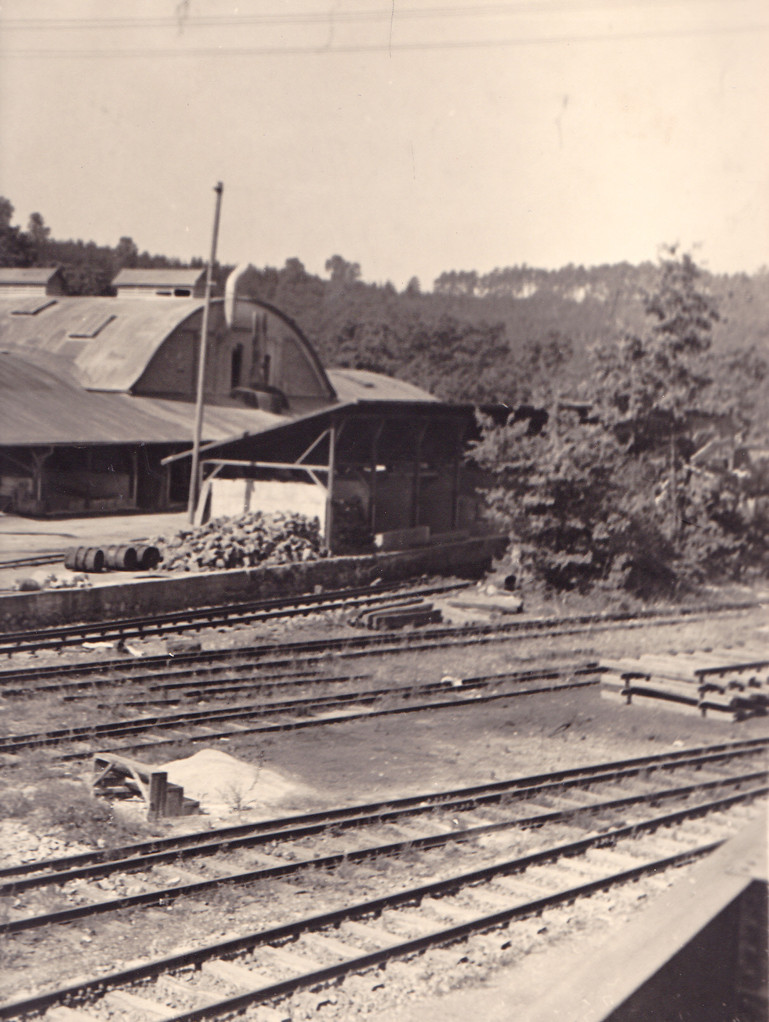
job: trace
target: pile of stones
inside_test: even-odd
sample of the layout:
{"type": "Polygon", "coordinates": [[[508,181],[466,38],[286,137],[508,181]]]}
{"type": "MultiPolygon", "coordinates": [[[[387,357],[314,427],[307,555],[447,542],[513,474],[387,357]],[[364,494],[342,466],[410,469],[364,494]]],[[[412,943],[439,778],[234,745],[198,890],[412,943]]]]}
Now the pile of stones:
{"type": "Polygon", "coordinates": [[[256,511],[238,517],[213,519],[204,525],[182,529],[169,538],[160,538],[154,541],[162,556],[161,569],[168,571],[195,571],[240,568],[259,565],[275,565],[314,560],[326,555],[318,519],[292,513],[264,513],[256,511]]]}

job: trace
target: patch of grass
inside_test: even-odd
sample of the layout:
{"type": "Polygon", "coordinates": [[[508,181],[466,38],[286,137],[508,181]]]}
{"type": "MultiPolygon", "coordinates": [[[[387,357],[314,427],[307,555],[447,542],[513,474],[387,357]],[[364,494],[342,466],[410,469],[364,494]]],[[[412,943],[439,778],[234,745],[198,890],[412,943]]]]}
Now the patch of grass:
{"type": "Polygon", "coordinates": [[[81,783],[48,777],[43,783],[16,788],[6,787],[0,799],[0,818],[21,820],[34,833],[54,832],[69,841],[96,846],[107,847],[134,839],[138,830],[144,832],[141,824],[134,828],[115,818],[112,808],[108,803],[93,796],[87,786],[81,783]]]}
{"type": "Polygon", "coordinates": [[[34,829],[41,830],[55,829],[68,839],[93,845],[106,840],[115,825],[112,811],[108,804],[95,798],[82,786],[62,781],[51,781],[37,789],[32,797],[32,810],[29,820],[34,829]]]}
{"type": "Polygon", "coordinates": [[[0,812],[2,818],[23,818],[29,815],[33,808],[33,804],[29,797],[21,791],[11,789],[3,791],[0,812]]]}

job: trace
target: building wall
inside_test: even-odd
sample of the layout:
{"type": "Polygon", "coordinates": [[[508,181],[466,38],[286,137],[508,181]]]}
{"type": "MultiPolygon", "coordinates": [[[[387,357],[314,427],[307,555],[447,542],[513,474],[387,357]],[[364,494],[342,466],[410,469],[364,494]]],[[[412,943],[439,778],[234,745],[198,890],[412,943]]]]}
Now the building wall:
{"type": "Polygon", "coordinates": [[[161,465],[161,458],[187,446],[183,444],[128,444],[123,445],[61,445],[57,447],[17,448],[0,451],[0,511],[37,515],[52,513],[116,512],[135,509],[162,511],[186,505],[189,487],[189,461],[178,462],[168,467],[161,465]]]}
{"type": "Polygon", "coordinates": [[[375,511],[373,526],[373,532],[378,533],[408,528],[412,525],[411,512],[413,493],[413,467],[407,464],[390,466],[384,471],[377,471],[375,511]]]}
{"type": "Polygon", "coordinates": [[[157,352],[135,387],[134,392],[141,395],[171,395],[194,401],[196,391],[197,349],[199,334],[199,325],[197,333],[192,326],[187,324],[173,332],[157,352]]]}
{"type": "Polygon", "coordinates": [[[0,628],[11,630],[76,621],[109,621],[121,616],[129,616],[222,603],[310,592],[317,586],[332,588],[409,578],[421,574],[455,575],[479,578],[490,566],[493,558],[501,555],[507,541],[505,537],[491,536],[404,552],[380,553],[368,556],[336,557],[279,566],[190,574],[162,579],[140,579],[87,589],[53,590],[31,593],[16,593],[0,598],[0,628]]]}
{"type": "Polygon", "coordinates": [[[405,529],[418,525],[428,525],[432,534],[451,531],[454,527],[454,465],[448,463],[420,473],[417,498],[415,502],[415,474],[413,464],[405,463],[391,466],[377,473],[376,490],[376,506],[373,526],[376,533],[405,529]]]}
{"type": "Polygon", "coordinates": [[[21,512],[34,510],[35,504],[35,492],[34,481],[31,474],[25,474],[16,466],[0,464],[0,511],[8,512],[21,511],[21,512]]]}
{"type": "Polygon", "coordinates": [[[313,483],[283,480],[221,479],[216,478],[210,481],[210,518],[225,517],[236,517],[246,512],[259,511],[263,513],[288,512],[301,514],[309,518],[318,518],[322,531],[325,527],[326,505],[326,490],[313,483]]]}
{"type": "Polygon", "coordinates": [[[416,525],[429,525],[432,534],[451,531],[455,527],[454,514],[455,489],[454,482],[454,465],[444,465],[434,471],[426,473],[420,478],[416,525]]]}
{"type": "MultiPolygon", "coordinates": [[[[291,405],[296,400],[302,410],[309,401],[328,403],[329,396],[300,338],[282,318],[268,310],[255,305],[250,328],[229,328],[225,321],[222,303],[215,303],[210,307],[205,383],[207,399],[229,400],[235,388],[258,391],[267,389],[280,391],[291,405]]],[[[169,335],[153,356],[133,389],[136,394],[169,396],[194,401],[196,396],[199,348],[203,314],[201,309],[186,320],[169,335]]]]}

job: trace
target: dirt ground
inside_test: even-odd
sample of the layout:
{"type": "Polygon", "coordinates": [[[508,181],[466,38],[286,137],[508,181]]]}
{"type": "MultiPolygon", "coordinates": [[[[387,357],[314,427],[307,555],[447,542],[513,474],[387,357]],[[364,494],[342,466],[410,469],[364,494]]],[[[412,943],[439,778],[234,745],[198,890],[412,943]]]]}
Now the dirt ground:
{"type": "MultiPolygon", "coordinates": [[[[647,755],[671,749],[769,735],[769,716],[740,722],[683,715],[660,707],[624,706],[602,699],[598,686],[518,697],[466,707],[380,717],[266,736],[244,736],[216,743],[217,748],[286,779],[286,799],[269,805],[269,815],[280,815],[313,807],[367,801],[529,775],[589,763],[647,755]]],[[[619,629],[596,628],[570,636],[516,639],[445,648],[439,651],[329,659],[335,671],[365,671],[383,682],[430,681],[449,675],[456,678],[521,669],[547,657],[554,662],[584,662],[654,652],[730,647],[737,662],[741,645],[769,647],[769,609],[759,602],[750,610],[672,625],[649,624],[619,629]]],[[[10,826],[0,838],[21,843],[22,831],[31,835],[25,859],[73,851],[86,833],[91,843],[123,843],[148,833],[135,811],[90,820],[87,830],[73,818],[48,817],[45,799],[36,804],[34,790],[44,792],[51,779],[86,782],[89,770],[85,764],[58,766],[49,755],[44,770],[31,754],[4,766],[0,815],[10,826]],[[25,818],[8,796],[23,791],[33,807],[25,818]]],[[[298,639],[341,631],[340,621],[319,615],[290,626],[201,633],[203,647],[224,645],[227,639],[242,644],[279,635],[298,639]]],[[[153,827],[153,832],[198,829],[266,815],[267,806],[254,805],[225,819],[202,816],[153,827]]],[[[416,1014],[428,1019],[467,1017],[468,991],[459,991],[421,1006],[416,1014]]],[[[537,990],[544,958],[536,955],[514,967],[522,989],[537,990]]],[[[566,931],[546,946],[569,962],[579,949],[566,931]]],[[[199,744],[192,749],[163,746],[162,759],[174,759],[205,747],[199,744]]],[[[602,921],[592,936],[597,941],[607,935],[602,921]]],[[[499,996],[491,989],[478,988],[478,998],[499,996]]],[[[401,1018],[417,1018],[410,1006],[401,1018]]],[[[70,650],[62,659],[69,661],[79,654],[70,650]]],[[[624,925],[624,914],[611,925],[624,925]]],[[[484,1017],[480,1004],[474,1017],[484,1017]]],[[[581,947],[586,934],[576,937],[581,947]]]]}
{"type": "MultiPolygon", "coordinates": [[[[657,753],[669,748],[725,741],[769,733],[769,716],[738,722],[680,714],[663,707],[635,704],[629,707],[602,699],[598,685],[431,712],[399,714],[265,736],[245,736],[218,742],[216,748],[280,773],[313,794],[277,808],[291,810],[313,804],[329,805],[467,785],[600,761],[657,753]]],[[[646,623],[640,627],[596,628],[573,635],[504,640],[425,651],[355,657],[328,656],[324,670],[340,673],[366,672],[374,684],[436,681],[448,675],[457,678],[525,669],[538,662],[585,663],[650,652],[732,647],[737,661],[741,644],[765,646],[769,658],[769,608],[758,604],[749,610],[671,625],[646,623]]],[[[326,614],[279,624],[199,633],[203,649],[231,644],[244,645],[275,638],[299,640],[351,630],[326,614]]],[[[34,703],[7,702],[3,715],[16,733],[55,725],[56,706],[45,706],[37,716],[34,703]]],[[[12,658],[27,667],[36,662],[73,662],[86,652],[72,649],[38,658],[25,655],[12,658]]],[[[169,760],[189,755],[204,746],[162,746],[147,760],[169,760]]],[[[6,780],[26,774],[26,757],[20,756],[16,766],[6,767],[6,780]]],[[[163,648],[163,639],[135,643],[151,654],[163,648]]]]}
{"type": "MultiPolygon", "coordinates": [[[[314,789],[318,800],[326,805],[466,785],[600,761],[652,754],[669,748],[733,740],[747,736],[769,735],[769,717],[735,722],[709,717],[705,719],[644,705],[622,706],[601,698],[598,685],[427,713],[396,715],[290,732],[277,736],[235,739],[222,744],[230,753],[251,760],[256,753],[262,764],[314,789]]],[[[556,662],[587,662],[640,653],[732,646],[738,660],[740,644],[765,644],[769,655],[769,610],[758,605],[754,610],[703,621],[616,630],[597,630],[573,636],[505,641],[440,650],[332,661],[335,670],[365,670],[383,682],[433,681],[448,675],[460,677],[522,669],[545,657],[556,662]]],[[[292,637],[301,638],[313,627],[308,624],[292,637]]]]}
{"type": "MultiPolygon", "coordinates": [[[[19,580],[32,578],[41,583],[52,573],[63,579],[72,578],[76,574],[63,567],[64,553],[69,547],[121,545],[149,540],[160,535],[169,535],[188,524],[187,512],[79,517],[69,517],[58,519],[35,519],[0,513],[0,591],[12,591],[19,580]],[[53,561],[42,566],[8,567],[7,562],[50,554],[53,561]]],[[[114,584],[114,576],[105,573],[90,576],[91,584],[101,585],[114,584]]],[[[133,573],[124,573],[126,578],[134,577],[133,573]]]]}

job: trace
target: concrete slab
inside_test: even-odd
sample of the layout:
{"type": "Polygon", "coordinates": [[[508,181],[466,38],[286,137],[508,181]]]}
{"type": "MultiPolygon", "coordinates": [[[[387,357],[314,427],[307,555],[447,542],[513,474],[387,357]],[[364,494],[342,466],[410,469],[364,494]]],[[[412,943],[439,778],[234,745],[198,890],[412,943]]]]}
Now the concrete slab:
{"type": "Polygon", "coordinates": [[[477,576],[487,569],[504,539],[500,537],[484,537],[445,546],[371,555],[337,557],[279,565],[196,573],[163,574],[146,572],[104,572],[90,575],[93,584],[86,588],[54,588],[39,592],[7,592],[0,594],[0,631],[10,631],[63,624],[69,622],[104,621],[156,613],[312,592],[319,586],[330,589],[370,584],[376,580],[393,581],[424,575],[442,575],[477,576]]]}
{"type": "MultiPolygon", "coordinates": [[[[50,519],[36,519],[0,513],[0,589],[10,590],[18,578],[32,578],[40,580],[53,573],[63,578],[77,574],[67,570],[63,565],[64,553],[69,547],[122,545],[151,539],[161,535],[171,535],[188,524],[186,512],[78,517],[50,519]],[[8,562],[44,555],[51,555],[51,563],[28,567],[8,566],[8,562]]],[[[133,576],[130,572],[106,572],[89,575],[93,585],[115,584],[117,578],[125,580],[133,576]]],[[[147,572],[136,572],[135,577],[146,577],[147,572]]]]}
{"type": "Polygon", "coordinates": [[[71,546],[125,543],[172,533],[188,524],[187,512],[94,516],[48,519],[36,519],[0,513],[0,565],[7,560],[48,552],[59,553],[71,546]]]}

